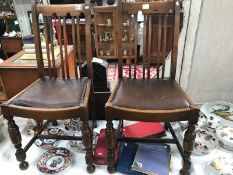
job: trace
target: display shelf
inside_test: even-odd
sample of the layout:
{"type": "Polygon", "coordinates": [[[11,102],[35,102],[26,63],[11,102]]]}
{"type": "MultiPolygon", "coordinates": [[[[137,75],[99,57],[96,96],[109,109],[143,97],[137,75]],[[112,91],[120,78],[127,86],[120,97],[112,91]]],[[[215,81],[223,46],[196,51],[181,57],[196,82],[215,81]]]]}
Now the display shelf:
{"type": "Polygon", "coordinates": [[[106,60],[109,59],[113,59],[117,58],[117,44],[116,37],[117,35],[116,30],[117,4],[118,3],[116,0],[114,5],[107,5],[106,0],[104,0],[102,4],[104,4],[102,6],[98,6],[94,7],[94,19],[95,39],[96,53],[98,58],[101,58],[106,60]]]}
{"type": "Polygon", "coordinates": [[[11,11],[13,9],[9,6],[5,5],[0,5],[0,11],[11,11]]]}
{"type": "Polygon", "coordinates": [[[18,31],[17,27],[12,27],[12,25],[17,25],[17,23],[15,22],[11,22],[17,20],[17,16],[14,8],[14,1],[12,0],[3,0],[5,1],[1,1],[0,6],[0,19],[3,19],[6,25],[6,32],[8,33],[13,31],[13,30],[17,32],[18,31]]]}
{"type": "Polygon", "coordinates": [[[137,55],[134,54],[136,53],[137,54],[137,18],[135,14],[134,16],[126,14],[125,12],[122,16],[122,24],[121,22],[122,34],[121,41],[118,42],[122,42],[122,58],[125,59],[127,64],[130,64],[133,58],[135,61],[133,62],[137,62],[137,60],[135,60],[135,56],[136,56],[137,59],[137,55]]]}

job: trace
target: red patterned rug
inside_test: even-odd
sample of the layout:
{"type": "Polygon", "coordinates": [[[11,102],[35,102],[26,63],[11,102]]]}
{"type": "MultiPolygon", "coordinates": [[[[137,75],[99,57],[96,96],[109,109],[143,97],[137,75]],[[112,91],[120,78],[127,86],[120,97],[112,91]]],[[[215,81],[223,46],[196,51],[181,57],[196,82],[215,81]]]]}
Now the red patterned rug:
{"type": "MultiPolygon", "coordinates": [[[[111,64],[108,64],[107,72],[108,80],[108,81],[117,80],[118,80],[118,68],[117,64],[109,63],[111,64]]],[[[136,78],[138,79],[142,79],[143,75],[143,70],[142,65],[137,65],[136,72],[136,78]]],[[[129,66],[125,65],[124,67],[123,65],[123,75],[124,77],[128,77],[129,75],[129,66]]],[[[150,73],[151,71],[150,76],[151,78],[155,77],[157,70],[156,72],[156,67],[150,67],[150,73]]],[[[134,66],[132,66],[131,71],[131,75],[133,78],[134,74],[134,66]]],[[[147,79],[147,68],[145,71],[145,76],[147,79]]]]}

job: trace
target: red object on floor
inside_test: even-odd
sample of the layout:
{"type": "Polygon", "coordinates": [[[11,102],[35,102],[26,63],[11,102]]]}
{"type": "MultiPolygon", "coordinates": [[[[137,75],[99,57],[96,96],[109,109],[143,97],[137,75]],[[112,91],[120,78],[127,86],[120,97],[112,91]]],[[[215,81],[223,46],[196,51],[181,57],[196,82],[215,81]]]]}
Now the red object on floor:
{"type": "Polygon", "coordinates": [[[142,138],[152,136],[157,136],[155,135],[161,136],[165,133],[165,129],[162,125],[161,123],[157,122],[137,122],[137,123],[123,127],[123,133],[124,137],[131,137],[142,138]]]}
{"type": "MultiPolygon", "coordinates": [[[[97,143],[94,153],[93,160],[95,164],[102,165],[107,165],[107,153],[108,153],[106,145],[105,136],[105,129],[101,129],[100,132],[97,143]]],[[[118,142],[115,147],[115,162],[117,161],[118,157],[118,142]]],[[[116,132],[117,134],[117,129],[116,132]]]]}

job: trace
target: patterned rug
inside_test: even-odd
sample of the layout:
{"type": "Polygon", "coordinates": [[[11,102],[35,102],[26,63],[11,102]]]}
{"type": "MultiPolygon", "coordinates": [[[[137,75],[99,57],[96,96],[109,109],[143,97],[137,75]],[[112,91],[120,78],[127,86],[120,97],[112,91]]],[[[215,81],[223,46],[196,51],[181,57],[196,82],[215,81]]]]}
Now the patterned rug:
{"type": "MultiPolygon", "coordinates": [[[[107,71],[108,81],[117,80],[118,80],[118,68],[117,64],[109,63],[111,64],[108,64],[108,65],[107,71]]],[[[138,79],[142,79],[143,75],[143,70],[142,65],[137,65],[136,70],[136,78],[138,79]]],[[[129,75],[129,66],[125,65],[123,67],[123,75],[124,77],[128,77],[129,75]]],[[[151,78],[155,77],[157,70],[156,72],[156,67],[150,67],[150,73],[151,71],[150,76],[151,78]]],[[[131,75],[133,78],[134,74],[134,66],[132,66],[131,71],[131,75]]],[[[147,79],[147,68],[145,71],[145,76],[147,79]]]]}

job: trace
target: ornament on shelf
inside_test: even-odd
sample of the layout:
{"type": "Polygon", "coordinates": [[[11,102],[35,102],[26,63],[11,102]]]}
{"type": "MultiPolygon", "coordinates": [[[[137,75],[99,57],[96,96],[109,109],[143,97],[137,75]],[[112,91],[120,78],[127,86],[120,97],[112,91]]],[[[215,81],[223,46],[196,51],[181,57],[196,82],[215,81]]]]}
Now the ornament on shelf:
{"type": "Polygon", "coordinates": [[[110,56],[111,55],[111,51],[109,50],[107,50],[106,53],[107,56],[110,56]]]}
{"type": "Polygon", "coordinates": [[[104,55],[104,52],[101,48],[99,51],[99,55],[102,56],[104,55]]]}
{"type": "Polygon", "coordinates": [[[128,49],[126,47],[123,51],[123,55],[126,56],[128,56],[128,49]]]}
{"type": "Polygon", "coordinates": [[[112,26],[112,22],[110,18],[108,18],[107,21],[107,26],[112,26]]]}

